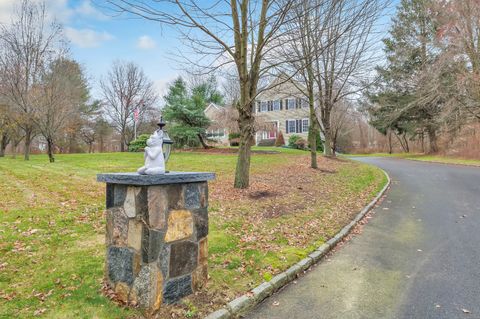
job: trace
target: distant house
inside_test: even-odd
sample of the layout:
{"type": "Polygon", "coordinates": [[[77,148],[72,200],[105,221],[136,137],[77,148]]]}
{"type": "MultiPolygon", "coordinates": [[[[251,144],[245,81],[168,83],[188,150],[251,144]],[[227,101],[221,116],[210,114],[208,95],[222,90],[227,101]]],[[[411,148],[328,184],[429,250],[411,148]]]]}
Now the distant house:
{"type": "Polygon", "coordinates": [[[274,81],[262,92],[258,96],[255,103],[255,111],[256,117],[267,123],[271,123],[270,130],[258,130],[255,137],[257,146],[259,143],[264,145],[273,144],[279,132],[282,132],[286,143],[290,136],[295,134],[307,139],[310,122],[309,121],[309,105],[303,94],[292,80],[285,80],[280,77],[274,81]]]}
{"type": "Polygon", "coordinates": [[[211,125],[207,129],[207,137],[210,141],[214,141],[222,145],[228,145],[228,134],[230,130],[228,128],[228,123],[226,123],[227,114],[229,111],[229,107],[220,106],[214,103],[210,103],[205,109],[204,113],[211,121],[211,125]]]}
{"type": "MultiPolygon", "coordinates": [[[[304,95],[291,79],[286,81],[279,77],[274,81],[262,92],[258,96],[254,104],[255,108],[254,111],[256,119],[255,125],[256,129],[255,141],[256,145],[273,145],[279,133],[282,132],[286,143],[290,136],[295,134],[307,139],[310,122],[309,121],[309,105],[304,95]]],[[[223,145],[228,145],[228,133],[239,131],[236,121],[238,115],[237,111],[231,106],[221,106],[211,103],[205,108],[205,114],[212,122],[211,126],[207,129],[207,137],[223,145]]]]}

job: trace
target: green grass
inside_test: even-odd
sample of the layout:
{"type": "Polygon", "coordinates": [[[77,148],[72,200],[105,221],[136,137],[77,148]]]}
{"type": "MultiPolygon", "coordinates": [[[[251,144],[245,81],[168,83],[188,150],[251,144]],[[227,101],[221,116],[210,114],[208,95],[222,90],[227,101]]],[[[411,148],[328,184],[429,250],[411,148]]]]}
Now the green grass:
{"type": "MultiPolygon", "coordinates": [[[[101,154],[83,154],[57,155],[55,163],[51,164],[45,155],[33,155],[28,163],[19,158],[0,158],[0,318],[124,318],[137,316],[140,312],[117,306],[101,294],[104,260],[104,185],[96,182],[95,175],[101,172],[132,171],[142,165],[143,155],[139,153],[105,153],[101,154]]],[[[208,295],[222,294],[232,297],[258,284],[302,258],[351,220],[357,209],[367,202],[385,182],[382,172],[374,167],[348,161],[338,162],[336,174],[316,174],[311,187],[319,191],[307,208],[301,207],[279,217],[256,221],[263,208],[262,201],[250,200],[246,197],[229,203],[211,198],[210,213],[209,255],[210,254],[208,295]],[[341,218],[330,219],[330,212],[343,211],[341,218]],[[258,240],[246,242],[243,237],[259,236],[258,240]],[[295,240],[296,233],[308,233],[303,239],[295,240]],[[331,191],[322,191],[326,185],[331,185],[331,191]],[[356,205],[344,206],[346,201],[356,205]]],[[[218,179],[211,183],[211,191],[230,184],[236,163],[236,154],[214,154],[182,152],[173,154],[168,166],[170,170],[191,171],[215,171],[218,179]]],[[[301,160],[308,162],[308,152],[280,148],[280,154],[252,156],[251,176],[265,176],[301,160]]],[[[197,317],[209,306],[193,300],[181,305],[185,317],[197,317]]],[[[286,203],[304,198],[301,190],[292,187],[291,197],[281,198],[286,203]]]]}

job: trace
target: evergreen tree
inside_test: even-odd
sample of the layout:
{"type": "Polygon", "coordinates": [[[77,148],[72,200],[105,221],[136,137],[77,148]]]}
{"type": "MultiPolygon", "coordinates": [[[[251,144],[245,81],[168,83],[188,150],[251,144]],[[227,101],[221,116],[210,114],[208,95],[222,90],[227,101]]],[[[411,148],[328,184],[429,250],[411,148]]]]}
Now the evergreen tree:
{"type": "Polygon", "coordinates": [[[429,137],[431,152],[437,152],[437,132],[440,126],[439,120],[442,109],[442,100],[440,96],[431,90],[426,90],[433,66],[436,62],[439,55],[439,49],[435,43],[436,25],[430,11],[431,0],[402,0],[393,19],[389,37],[384,40],[387,62],[386,66],[377,68],[380,80],[375,92],[369,94],[370,101],[374,104],[370,106],[371,124],[385,134],[392,130],[398,137],[405,151],[408,151],[407,133],[414,136],[425,131],[429,137]]]}
{"type": "Polygon", "coordinates": [[[200,144],[205,148],[209,148],[205,141],[206,137],[206,128],[210,125],[210,121],[206,116],[204,112],[207,103],[211,102],[212,97],[219,101],[218,97],[214,94],[208,84],[202,83],[196,86],[189,92],[185,81],[180,77],[173,82],[164,98],[166,103],[163,113],[164,118],[169,122],[169,132],[177,147],[183,147],[185,146],[194,147],[200,144]]]}

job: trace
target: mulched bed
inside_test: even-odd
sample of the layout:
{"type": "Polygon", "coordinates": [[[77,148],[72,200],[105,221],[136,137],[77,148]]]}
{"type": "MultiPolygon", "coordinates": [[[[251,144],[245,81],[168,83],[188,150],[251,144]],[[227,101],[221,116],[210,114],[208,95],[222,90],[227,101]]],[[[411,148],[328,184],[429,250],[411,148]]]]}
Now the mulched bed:
{"type": "MultiPolygon", "coordinates": [[[[177,151],[184,152],[189,152],[204,153],[231,154],[237,154],[238,152],[238,148],[210,148],[206,149],[202,148],[193,148],[189,149],[185,149],[179,150],[177,151]]],[[[251,153],[254,154],[279,154],[282,152],[277,151],[267,150],[252,150],[251,153]]]]}

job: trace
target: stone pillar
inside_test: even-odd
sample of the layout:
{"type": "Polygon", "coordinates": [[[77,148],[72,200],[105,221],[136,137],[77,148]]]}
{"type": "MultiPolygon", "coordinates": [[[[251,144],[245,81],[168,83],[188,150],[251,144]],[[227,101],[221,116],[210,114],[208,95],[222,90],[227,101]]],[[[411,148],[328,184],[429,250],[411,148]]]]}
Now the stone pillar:
{"type": "Polygon", "coordinates": [[[107,183],[106,190],[106,259],[105,276],[108,283],[122,301],[152,311],[158,310],[162,304],[172,303],[200,288],[207,280],[207,271],[208,200],[208,188],[207,181],[215,178],[214,173],[193,173],[171,172],[163,175],[141,175],[134,173],[101,174],[96,177],[98,181],[107,183]]]}

